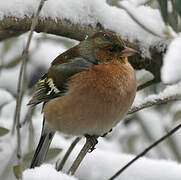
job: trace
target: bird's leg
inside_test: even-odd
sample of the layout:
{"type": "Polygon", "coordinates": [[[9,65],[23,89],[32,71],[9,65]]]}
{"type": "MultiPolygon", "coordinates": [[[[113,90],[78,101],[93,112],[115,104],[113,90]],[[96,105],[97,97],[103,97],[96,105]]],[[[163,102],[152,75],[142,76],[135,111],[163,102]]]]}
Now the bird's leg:
{"type": "Polygon", "coordinates": [[[92,152],[95,148],[95,146],[98,142],[97,137],[95,136],[91,136],[87,135],[85,136],[86,138],[86,142],[85,144],[79,153],[77,157],[73,163],[71,167],[68,172],[68,174],[73,175],[74,175],[75,172],[84,158],[86,154],[90,151],[92,152]]]}
{"type": "Polygon", "coordinates": [[[78,142],[79,142],[81,138],[79,137],[77,137],[71,144],[67,151],[66,152],[62,160],[59,165],[57,170],[60,171],[61,171],[63,167],[69,156],[78,142]]]}

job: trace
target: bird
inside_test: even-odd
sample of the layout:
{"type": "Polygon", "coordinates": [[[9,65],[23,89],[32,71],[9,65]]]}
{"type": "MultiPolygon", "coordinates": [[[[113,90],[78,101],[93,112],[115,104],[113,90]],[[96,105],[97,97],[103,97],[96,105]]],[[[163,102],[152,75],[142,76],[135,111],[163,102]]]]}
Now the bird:
{"type": "Polygon", "coordinates": [[[36,84],[34,93],[28,105],[35,106],[40,103],[44,103],[42,109],[44,120],[41,137],[30,167],[33,168],[42,164],[45,159],[48,150],[53,137],[56,131],[70,135],[90,137],[98,137],[103,136],[106,134],[121,121],[128,111],[132,104],[135,98],[137,85],[135,72],[128,60],[128,56],[133,56],[138,52],[131,48],[127,47],[124,41],[119,36],[112,32],[100,31],[91,35],[82,41],[77,45],[69,49],[57,57],[53,60],[49,69],[36,84]]]}

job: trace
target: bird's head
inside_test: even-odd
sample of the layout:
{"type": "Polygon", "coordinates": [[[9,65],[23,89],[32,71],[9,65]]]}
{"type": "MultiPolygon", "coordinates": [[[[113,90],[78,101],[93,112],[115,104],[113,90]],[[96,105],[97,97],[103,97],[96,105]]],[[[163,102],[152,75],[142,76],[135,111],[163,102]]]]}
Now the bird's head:
{"type": "Polygon", "coordinates": [[[102,62],[109,63],[115,63],[115,61],[124,59],[130,56],[133,56],[137,51],[131,48],[126,47],[126,45],[124,41],[115,34],[111,32],[97,32],[85,40],[80,43],[80,53],[86,58],[90,60],[98,60],[102,62]]]}

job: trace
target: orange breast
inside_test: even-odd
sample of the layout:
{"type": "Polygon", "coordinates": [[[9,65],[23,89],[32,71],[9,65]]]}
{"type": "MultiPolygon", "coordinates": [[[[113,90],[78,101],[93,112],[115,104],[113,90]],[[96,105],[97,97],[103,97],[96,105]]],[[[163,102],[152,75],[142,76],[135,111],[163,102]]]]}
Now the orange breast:
{"type": "Polygon", "coordinates": [[[86,71],[78,73],[71,78],[68,84],[68,92],[64,96],[56,98],[46,103],[43,111],[47,121],[58,130],[64,133],[76,135],[82,135],[86,134],[95,135],[102,135],[107,132],[117,124],[123,117],[125,115],[132,104],[136,93],[136,82],[135,73],[133,69],[129,63],[125,63],[120,65],[102,65],[94,66],[86,71]]]}

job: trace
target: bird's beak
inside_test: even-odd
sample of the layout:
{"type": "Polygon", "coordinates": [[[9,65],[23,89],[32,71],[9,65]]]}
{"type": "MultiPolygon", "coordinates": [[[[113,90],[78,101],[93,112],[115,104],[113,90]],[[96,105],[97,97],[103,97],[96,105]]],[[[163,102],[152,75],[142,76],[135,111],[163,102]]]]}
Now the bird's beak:
{"type": "Polygon", "coordinates": [[[125,48],[121,53],[121,57],[127,57],[135,55],[135,54],[139,52],[131,48],[127,47],[125,47],[125,48]]]}

